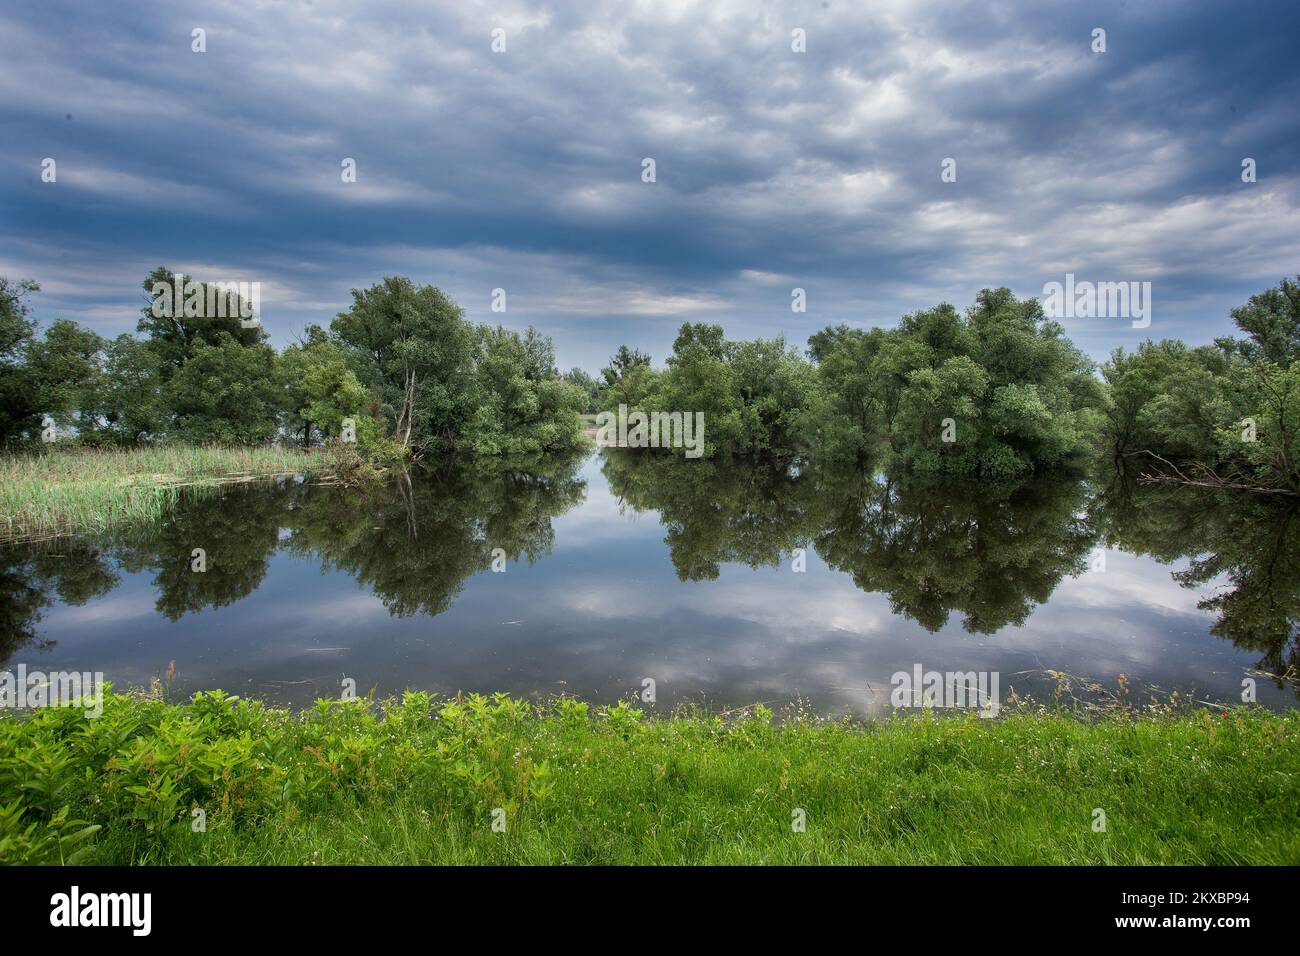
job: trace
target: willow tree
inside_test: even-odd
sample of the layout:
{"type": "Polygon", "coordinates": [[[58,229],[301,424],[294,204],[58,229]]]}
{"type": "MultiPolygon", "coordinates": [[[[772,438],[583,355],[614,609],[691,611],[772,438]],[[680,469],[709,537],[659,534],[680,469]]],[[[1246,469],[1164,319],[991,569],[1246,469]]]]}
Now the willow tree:
{"type": "Polygon", "coordinates": [[[414,445],[447,447],[455,444],[463,434],[476,406],[473,366],[474,328],[464,320],[463,310],[438,288],[429,285],[417,286],[406,277],[389,277],[365,290],[352,289],[353,303],[349,310],[338,314],[331,324],[331,331],[352,350],[355,372],[363,385],[378,390],[386,419],[391,422],[393,435],[405,448],[414,445]]]}

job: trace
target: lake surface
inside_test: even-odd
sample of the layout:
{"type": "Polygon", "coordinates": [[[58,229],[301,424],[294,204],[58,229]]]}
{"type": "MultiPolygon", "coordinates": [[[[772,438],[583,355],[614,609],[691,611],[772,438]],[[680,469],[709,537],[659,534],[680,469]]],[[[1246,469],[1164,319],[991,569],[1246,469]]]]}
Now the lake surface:
{"type": "MultiPolygon", "coordinates": [[[[525,697],[568,693],[602,703],[629,696],[653,678],[659,710],[691,701],[722,709],[763,701],[775,708],[801,698],[817,713],[874,713],[888,706],[891,674],[912,669],[999,672],[1002,692],[1050,696],[1047,668],[1091,678],[1113,690],[1122,673],[1135,699],[1177,690],[1207,701],[1238,701],[1243,677],[1259,669],[1277,675],[1295,662],[1300,605],[1300,519],[1296,507],[1120,480],[1036,480],[1006,485],[903,482],[852,472],[802,471],[786,465],[684,461],[626,449],[605,449],[580,460],[529,467],[475,466],[416,471],[381,487],[350,489],[288,481],[234,487],[186,499],[162,525],[104,536],[0,547],[0,656],[6,669],[101,671],[120,688],[164,677],[171,697],[210,687],[296,706],[339,694],[346,677],[363,693],[505,691],[525,697]],[[206,552],[206,572],[190,570],[195,547],[206,552]]],[[[1297,705],[1295,686],[1257,675],[1259,703],[1276,709],[1297,705]]]]}

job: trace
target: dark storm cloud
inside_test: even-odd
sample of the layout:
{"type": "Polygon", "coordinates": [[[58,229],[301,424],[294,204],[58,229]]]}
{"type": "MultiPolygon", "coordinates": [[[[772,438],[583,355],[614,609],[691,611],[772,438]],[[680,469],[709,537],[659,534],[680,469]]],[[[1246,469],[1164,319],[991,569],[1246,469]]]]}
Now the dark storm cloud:
{"type": "Polygon", "coordinates": [[[344,2],[92,5],[21,0],[0,13],[0,273],[41,280],[40,317],[70,316],[108,333],[133,329],[143,275],[159,262],[205,278],[262,280],[264,319],[277,342],[346,305],[348,289],[396,272],[444,286],[478,319],[537,325],[555,338],[561,362],[595,368],[620,341],[649,347],[661,359],[681,320],[720,321],[736,336],[786,334],[797,343],[826,322],[887,323],[944,299],[965,307],[981,286],[1005,284],[1028,296],[1068,271],[1096,280],[1152,280],[1156,318],[1145,333],[1113,320],[1067,321],[1069,332],[1095,356],[1149,333],[1204,341],[1228,330],[1227,308],[1300,267],[1297,229],[1300,77],[1290,49],[1300,18],[1293,3],[955,4],[554,3],[501,5],[344,2]],[[492,287],[509,292],[506,316],[486,311],[492,287]],[[808,289],[809,313],[790,313],[791,287],[808,289]],[[1242,157],[1258,160],[1259,183],[1240,183],[1242,157]],[[41,158],[58,160],[59,183],[40,182],[41,158]],[[340,182],[342,158],[357,159],[358,183],[340,182]],[[656,159],[658,183],[640,182],[641,158],[656,159]],[[790,52],[792,28],[807,30],[807,54],[790,52]],[[1092,28],[1107,29],[1107,53],[1090,52],[1092,28]],[[192,28],[206,29],[208,53],[190,52],[192,28]],[[944,157],[957,159],[958,182],[939,181],[944,157]],[[506,29],[507,53],[490,51],[492,28],[506,29]]]}

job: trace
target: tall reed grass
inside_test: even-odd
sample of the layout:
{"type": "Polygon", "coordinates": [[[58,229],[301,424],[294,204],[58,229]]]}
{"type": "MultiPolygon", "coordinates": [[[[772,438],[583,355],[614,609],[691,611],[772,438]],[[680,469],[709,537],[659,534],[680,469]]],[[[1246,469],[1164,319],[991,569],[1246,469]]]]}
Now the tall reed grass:
{"type": "Polygon", "coordinates": [[[318,455],[299,449],[267,447],[164,446],[128,449],[55,448],[45,452],[0,454],[0,540],[27,540],[64,534],[102,531],[128,522],[154,520],[162,516],[186,488],[205,487],[284,474],[314,472],[318,455]]]}

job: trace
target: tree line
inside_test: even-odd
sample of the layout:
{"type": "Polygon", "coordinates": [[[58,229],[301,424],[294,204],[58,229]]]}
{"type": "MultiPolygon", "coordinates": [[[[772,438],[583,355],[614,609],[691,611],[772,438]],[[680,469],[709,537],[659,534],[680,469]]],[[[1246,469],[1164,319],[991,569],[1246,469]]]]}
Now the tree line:
{"type": "Polygon", "coordinates": [[[308,445],[340,439],[346,433],[363,449],[400,453],[414,450],[482,455],[531,454],[572,450],[583,443],[580,414],[586,400],[581,389],[559,376],[551,340],[530,327],[524,333],[467,321],[462,309],[437,288],[394,276],[353,294],[353,303],[325,328],[310,324],[296,342],[277,353],[260,324],[241,321],[239,306],[216,309],[207,283],[194,283],[194,308],[155,308],[153,290],[176,282],[172,272],[159,267],[142,283],[150,301],[142,308],[136,333],[106,339],[70,320],[59,319],[40,332],[29,311],[30,296],[40,289],[34,281],[0,281],[0,441],[10,446],[37,443],[48,425],[84,444],[128,445],[154,441],[253,445],[278,438],[308,445]]]}
{"type": "Polygon", "coordinates": [[[779,338],[731,342],[718,324],[683,324],[663,369],[641,351],[621,346],[601,373],[596,400],[603,409],[704,411],[706,423],[705,454],[799,454],[826,461],[872,461],[922,474],[1006,478],[1067,468],[1104,451],[1143,462],[1166,477],[1216,487],[1243,487],[1300,493],[1300,284],[1286,279],[1230,313],[1243,338],[1223,337],[1197,348],[1172,339],[1144,342],[1133,353],[1117,348],[1100,367],[1073,345],[1035,299],[1018,299],[1006,288],[982,290],[964,315],[948,304],[905,315],[894,329],[830,326],[812,335],[803,354],[779,338]]]}
{"type": "MultiPolygon", "coordinates": [[[[134,334],[108,340],[65,319],[38,334],[27,307],[35,282],[0,280],[0,441],[34,441],[44,415],[83,441],[125,444],[157,440],[254,444],[282,436],[307,444],[334,439],[351,418],[359,445],[493,456],[570,450],[582,444],[580,413],[607,410],[704,412],[704,455],[796,455],[832,461],[869,461],[926,474],[1003,478],[1068,468],[1100,449],[1156,467],[1164,477],[1207,485],[1300,492],[1300,281],[1285,279],[1230,313],[1242,336],[1192,348],[1179,340],[1146,341],[1131,353],[1119,348],[1100,367],[1072,344],[1035,298],[1019,299],[1007,288],[982,290],[965,314],[947,304],[905,315],[893,329],[830,326],[812,335],[804,352],[777,338],[731,341],[717,324],[684,323],[662,368],[641,350],[621,346],[597,377],[575,368],[561,376],[549,337],[473,323],[441,289],[393,276],[363,291],[325,328],[311,324],[297,342],[277,354],[260,326],[244,327],[236,312],[169,315],[146,305],[134,334]]],[[[146,292],[175,278],[161,267],[144,280],[146,292]]]]}

